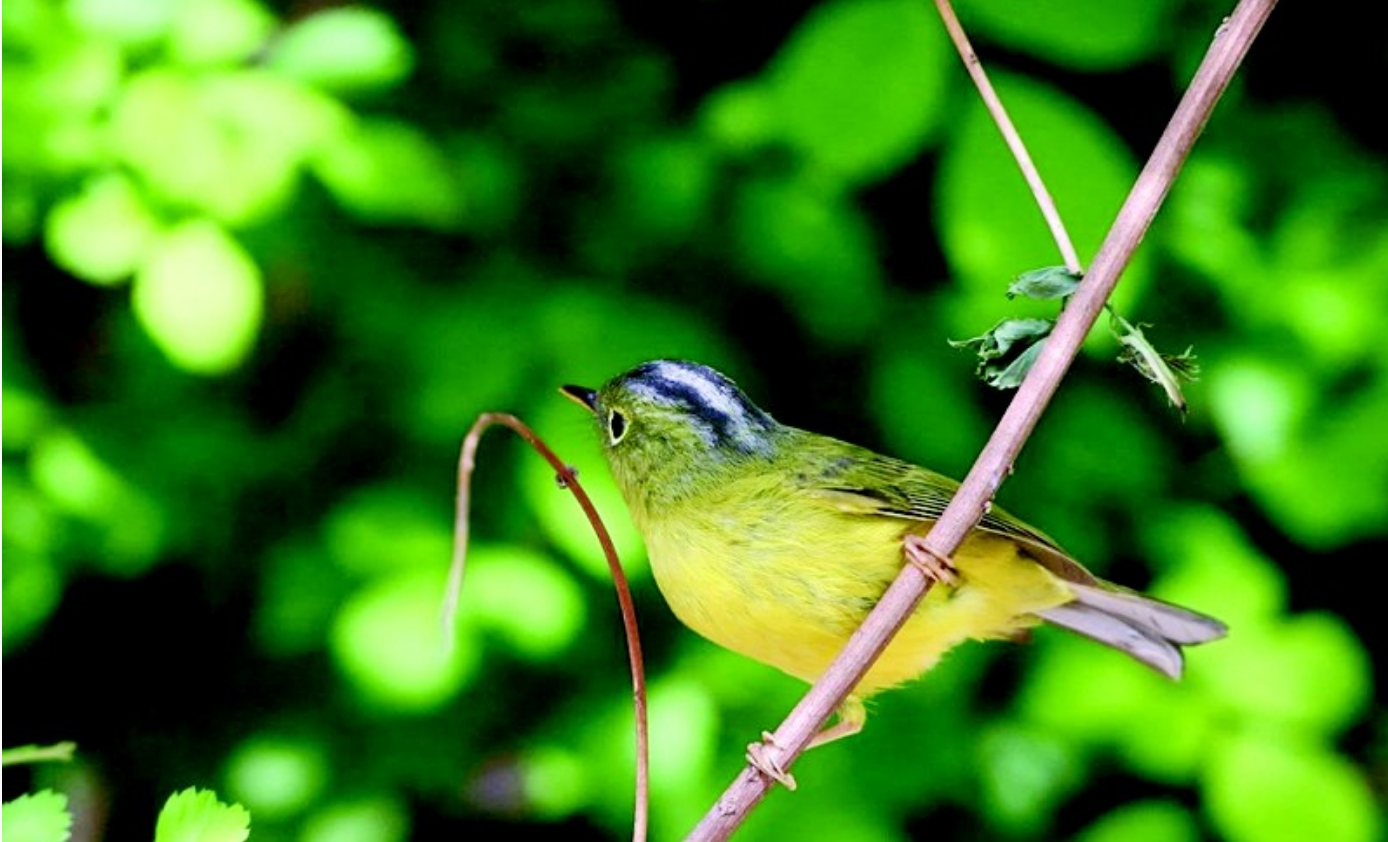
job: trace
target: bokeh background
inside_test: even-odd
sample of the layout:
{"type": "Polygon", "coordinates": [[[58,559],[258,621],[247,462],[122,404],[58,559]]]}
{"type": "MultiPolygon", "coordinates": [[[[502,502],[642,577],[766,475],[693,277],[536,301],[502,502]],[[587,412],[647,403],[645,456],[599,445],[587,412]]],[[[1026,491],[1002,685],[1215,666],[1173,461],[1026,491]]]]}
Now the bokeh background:
{"type": "MultiPolygon", "coordinates": [[[[203,785],[251,810],[253,839],[318,841],[513,836],[528,828],[553,838],[620,839],[629,833],[632,769],[630,692],[614,599],[594,540],[549,471],[511,435],[489,434],[476,478],[475,543],[454,655],[440,657],[438,630],[459,438],[482,410],[516,411],[581,470],[614,530],[637,595],[651,685],[654,838],[679,839],[738,770],[744,744],[785,715],[804,687],[710,645],[675,624],[662,603],[582,414],[554,392],[559,383],[594,384],[647,358],[685,356],[724,368],[778,418],[963,475],[1009,398],[975,380],[969,353],[948,347],[1006,318],[1054,311],[1002,295],[1013,275],[1061,261],[928,3],[884,0],[809,3],[425,2],[360,6],[232,0],[6,0],[4,8],[3,721],[5,745],[77,740],[76,762],[5,771],[4,798],[51,785],[70,796],[79,839],[150,838],[157,809],[173,790],[203,785]]],[[[1385,669],[1379,563],[1388,551],[1388,132],[1359,90],[1388,71],[1381,31],[1305,2],[1280,7],[1213,119],[1119,292],[1118,309],[1171,353],[1193,345],[1204,369],[1184,418],[1115,358],[1114,341],[1099,327],[1000,497],[1104,575],[1222,616],[1230,639],[1191,653],[1188,680],[1173,685],[1082,639],[1043,630],[1030,645],[966,645],[921,682],[878,698],[863,736],[812,752],[797,767],[799,793],[774,792],[739,838],[1369,842],[1385,833],[1388,721],[1375,677],[1385,669]]],[[[1227,7],[1193,0],[967,0],[959,10],[1087,259],[1092,254],[1227,7]]]]}

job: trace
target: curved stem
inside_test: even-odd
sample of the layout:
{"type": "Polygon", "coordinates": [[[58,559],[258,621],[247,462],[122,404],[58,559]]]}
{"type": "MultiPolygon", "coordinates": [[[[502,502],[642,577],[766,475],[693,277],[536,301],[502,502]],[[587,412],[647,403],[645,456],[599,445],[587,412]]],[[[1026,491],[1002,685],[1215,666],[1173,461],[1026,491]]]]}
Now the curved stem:
{"type": "Polygon", "coordinates": [[[446,644],[452,646],[458,600],[464,574],[469,531],[470,483],[475,464],[475,455],[482,433],[494,424],[508,427],[523,438],[555,469],[560,485],[571,492],[588,518],[601,545],[613,578],[622,618],[632,679],[636,745],[636,791],[633,824],[633,842],[643,842],[647,836],[649,807],[649,757],[647,711],[644,666],[634,608],[628,584],[611,538],[594,505],[579,481],[572,467],[563,462],[530,428],[513,415],[502,413],[483,413],[477,420],[464,439],[459,460],[455,526],[455,542],[442,615],[446,644]]]}

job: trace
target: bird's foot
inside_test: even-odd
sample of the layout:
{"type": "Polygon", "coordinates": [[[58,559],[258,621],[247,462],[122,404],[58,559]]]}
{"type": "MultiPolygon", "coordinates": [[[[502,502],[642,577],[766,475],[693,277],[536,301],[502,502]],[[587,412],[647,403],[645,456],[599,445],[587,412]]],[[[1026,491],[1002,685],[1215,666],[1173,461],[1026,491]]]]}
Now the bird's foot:
{"type": "Polygon", "coordinates": [[[928,548],[923,537],[912,534],[904,538],[904,555],[907,561],[916,567],[929,579],[954,588],[960,581],[959,575],[949,560],[938,556],[928,548]]]}
{"type": "Polygon", "coordinates": [[[773,733],[766,731],[762,731],[762,741],[749,744],[746,750],[746,758],[751,765],[767,777],[780,783],[788,790],[794,791],[798,785],[793,775],[780,764],[777,760],[770,755],[770,749],[777,747],[773,733]]]}

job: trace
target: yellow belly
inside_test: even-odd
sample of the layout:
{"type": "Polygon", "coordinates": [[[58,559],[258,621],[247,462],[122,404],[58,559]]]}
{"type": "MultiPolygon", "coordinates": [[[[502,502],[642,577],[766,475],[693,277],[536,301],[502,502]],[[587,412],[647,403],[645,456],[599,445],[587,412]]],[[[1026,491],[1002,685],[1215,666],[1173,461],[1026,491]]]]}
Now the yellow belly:
{"type": "MultiPolygon", "coordinates": [[[[704,513],[730,511],[717,504],[643,525],[656,581],[675,614],[689,627],[714,642],[809,682],[819,678],[903,565],[901,538],[909,531],[924,532],[928,524],[879,516],[827,513],[824,508],[752,502],[762,516],[749,525],[746,509],[719,516],[704,513]]],[[[865,696],[921,675],[947,651],[965,640],[1005,637],[1038,622],[1032,613],[1070,600],[1067,586],[1002,536],[975,532],[953,558],[962,581],[958,588],[934,587],[859,686],[855,695],[865,696]]]]}

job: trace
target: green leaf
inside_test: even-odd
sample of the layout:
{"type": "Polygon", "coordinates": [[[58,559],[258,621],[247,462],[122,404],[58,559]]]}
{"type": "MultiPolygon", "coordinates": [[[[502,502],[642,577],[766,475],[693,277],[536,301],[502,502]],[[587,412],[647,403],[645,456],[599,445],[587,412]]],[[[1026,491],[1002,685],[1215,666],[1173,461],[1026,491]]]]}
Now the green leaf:
{"type": "Polygon", "coordinates": [[[1239,842],[1252,839],[1261,842],[1369,842],[1382,838],[1384,819],[1360,770],[1327,747],[1284,738],[1278,740],[1269,731],[1250,733],[1231,733],[1219,744],[1209,765],[1203,789],[1207,808],[1215,826],[1225,838],[1239,842]]]}
{"type": "Polygon", "coordinates": [[[334,804],[316,812],[304,822],[301,834],[296,838],[301,842],[401,842],[409,838],[410,821],[408,811],[396,799],[384,796],[357,798],[353,801],[334,804]]]}
{"type": "Polygon", "coordinates": [[[90,178],[79,193],[60,202],[50,213],[45,224],[45,242],[54,262],[76,276],[93,284],[110,285],[126,280],[135,271],[156,234],[158,222],[145,204],[138,190],[125,174],[109,173],[90,178]]]}
{"type": "Polygon", "coordinates": [[[410,45],[391,18],[379,11],[361,7],[340,7],[319,11],[301,20],[283,32],[267,59],[268,66],[291,77],[332,91],[351,92],[388,89],[403,80],[413,68],[413,55],[410,45]]]}
{"type": "Polygon", "coordinates": [[[297,188],[297,178],[306,156],[326,138],[340,134],[346,122],[341,106],[321,93],[295,84],[262,69],[237,69],[202,73],[165,65],[137,74],[125,85],[111,115],[112,148],[155,196],[173,204],[206,212],[231,225],[244,225],[265,219],[287,204],[297,188]]]}
{"type": "Polygon", "coordinates": [[[1030,345],[1015,359],[1005,367],[1000,367],[993,365],[986,366],[984,380],[991,386],[998,389],[1011,389],[1019,387],[1042,350],[1045,340],[1041,339],[1030,345]]]}
{"type": "Polygon", "coordinates": [[[67,741],[49,745],[28,745],[4,750],[0,755],[0,765],[8,766],[18,764],[44,762],[70,762],[76,749],[76,743],[67,741]]]}
{"type": "Polygon", "coordinates": [[[1363,713],[1372,698],[1372,670],[1366,646],[1336,614],[1317,612],[1297,615],[1289,619],[1237,627],[1237,633],[1208,654],[1210,670],[1201,680],[1231,709],[1286,730],[1331,736],[1338,734],[1363,713]]]}
{"type": "Polygon", "coordinates": [[[1190,811],[1176,802],[1150,800],[1125,804],[1104,815],[1090,825],[1075,838],[1074,842],[1132,842],[1136,839],[1165,842],[1199,842],[1202,838],[1199,824],[1190,811]]]}
{"type": "Polygon", "coordinates": [[[583,593],[571,575],[554,560],[517,546],[481,545],[472,548],[460,601],[461,619],[497,631],[520,656],[538,661],[552,659],[577,638],[584,627],[586,608],[583,593]]]}
{"type": "Polygon", "coordinates": [[[1009,286],[1006,294],[1008,298],[1023,296],[1040,300],[1045,300],[1069,297],[1077,289],[1082,277],[1063,266],[1052,266],[1021,273],[1009,286]]]}
{"type": "Polygon", "coordinates": [[[1053,326],[1051,321],[1043,319],[1012,319],[1002,321],[985,334],[966,340],[947,340],[952,347],[960,348],[975,346],[979,362],[975,374],[997,389],[1016,388],[1032,366],[1053,326]],[[1006,367],[992,362],[1006,356],[1016,346],[1024,349],[1006,367]]]}
{"type": "Polygon", "coordinates": [[[155,832],[155,842],[242,842],[249,837],[250,814],[239,804],[222,804],[213,791],[189,788],[171,796],[160,811],[155,832]]]}
{"type": "Polygon", "coordinates": [[[176,366],[191,372],[208,375],[225,373],[238,367],[253,349],[263,315],[263,285],[260,270],[235,239],[212,220],[191,220],[169,231],[155,243],[134,281],[132,304],[137,318],[156,344],[176,366]]]}
{"type": "Polygon", "coordinates": [[[65,13],[77,28],[99,40],[113,40],[128,46],[138,46],[152,42],[165,35],[179,0],[143,0],[139,2],[124,0],[72,0],[64,6],[65,13]]]}
{"type": "Polygon", "coordinates": [[[277,25],[275,17],[263,6],[253,0],[182,0],[175,8],[169,34],[169,50],[175,60],[188,66],[229,65],[248,59],[268,41],[277,25]]]}
{"type": "MultiPolygon", "coordinates": [[[[360,690],[364,700],[375,709],[422,713],[440,707],[474,676],[481,655],[470,628],[464,628],[446,652],[440,615],[445,586],[447,558],[440,558],[437,564],[380,576],[350,596],[340,609],[331,629],[329,648],[342,673],[360,690]]],[[[467,602],[466,586],[461,600],[467,602]]]]}
{"type": "Polygon", "coordinates": [[[382,119],[362,121],[353,128],[334,137],[313,161],[314,170],[327,188],[348,211],[369,222],[396,224],[418,224],[447,229],[462,222],[465,204],[455,166],[440,150],[433,140],[411,123],[382,119]]]}
{"type": "Polygon", "coordinates": [[[1193,381],[1199,374],[1199,365],[1191,348],[1176,356],[1162,354],[1149,342],[1140,326],[1130,323],[1111,310],[1110,328],[1122,347],[1118,360],[1130,365],[1147,379],[1161,387],[1172,405],[1184,413],[1188,407],[1181,389],[1181,381],[1193,381]]]}
{"type": "Polygon", "coordinates": [[[768,103],[781,136],[814,161],[853,183],[871,180],[888,173],[915,155],[944,116],[945,82],[953,55],[944,38],[943,30],[924,5],[904,0],[836,0],[814,7],[773,58],[766,76],[768,103]]]}
{"type": "Polygon", "coordinates": [[[1097,70],[1125,67],[1147,58],[1171,41],[1173,11],[1178,8],[1174,3],[1143,0],[972,0],[962,12],[965,26],[971,33],[1046,59],[1064,67],[1097,70]]]}
{"type": "Polygon", "coordinates": [[[1025,344],[1049,335],[1054,324],[1049,320],[1041,319],[1010,319],[1000,322],[984,334],[967,340],[947,340],[952,347],[961,348],[973,345],[978,347],[978,356],[985,361],[1001,357],[1007,354],[1014,344],[1021,343],[1025,344]]]}
{"type": "Polygon", "coordinates": [[[749,178],[737,199],[734,222],[741,256],[756,278],[785,293],[786,301],[809,328],[823,341],[841,343],[863,337],[877,325],[882,303],[882,280],[871,230],[855,206],[843,196],[826,192],[806,178],[749,178]]]}
{"type": "Polygon", "coordinates": [[[312,742],[271,735],[257,735],[240,744],[228,759],[225,774],[229,793],[255,811],[258,821],[272,821],[284,819],[302,812],[318,798],[328,781],[330,770],[323,746],[312,742]]]}
{"type": "Polygon", "coordinates": [[[26,794],[3,804],[3,835],[6,842],[65,842],[70,838],[72,818],[65,795],[46,789],[36,793],[26,794]]]}

